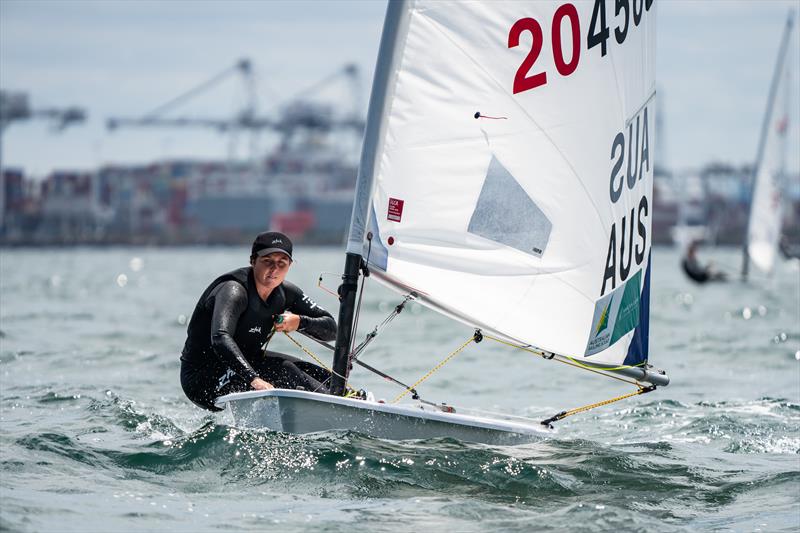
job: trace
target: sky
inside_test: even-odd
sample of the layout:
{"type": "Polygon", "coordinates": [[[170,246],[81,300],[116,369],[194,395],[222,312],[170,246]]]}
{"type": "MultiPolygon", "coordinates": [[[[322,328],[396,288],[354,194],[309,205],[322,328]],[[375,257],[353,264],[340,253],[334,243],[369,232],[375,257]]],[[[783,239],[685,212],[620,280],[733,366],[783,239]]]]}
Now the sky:
{"type": "MultiPolygon", "coordinates": [[[[176,158],[225,159],[231,147],[244,156],[246,143],[215,131],[193,128],[123,129],[110,132],[105,126],[108,117],[139,117],[246,58],[254,64],[259,114],[271,114],[283,104],[349,62],[359,66],[361,89],[355,95],[340,81],[316,96],[321,100],[366,109],[386,5],[384,0],[338,1],[200,0],[144,1],[0,0],[0,89],[27,92],[32,108],[79,106],[89,112],[87,122],[57,132],[46,119],[12,123],[2,134],[2,166],[23,168],[28,176],[43,176],[54,170],[90,170],[105,164],[136,164],[176,158]]],[[[675,170],[700,167],[712,160],[743,165],[754,161],[781,34],[790,8],[800,9],[800,0],[658,0],[658,96],[663,125],[659,157],[662,164],[675,170]]],[[[232,76],[170,115],[226,119],[245,103],[242,79],[232,76]]],[[[796,173],[800,167],[800,105],[796,102],[791,116],[789,168],[796,173]]],[[[790,53],[795,67],[793,86],[799,88],[800,46],[796,30],[790,53]]],[[[260,140],[259,150],[269,150],[270,138],[260,140]]]]}

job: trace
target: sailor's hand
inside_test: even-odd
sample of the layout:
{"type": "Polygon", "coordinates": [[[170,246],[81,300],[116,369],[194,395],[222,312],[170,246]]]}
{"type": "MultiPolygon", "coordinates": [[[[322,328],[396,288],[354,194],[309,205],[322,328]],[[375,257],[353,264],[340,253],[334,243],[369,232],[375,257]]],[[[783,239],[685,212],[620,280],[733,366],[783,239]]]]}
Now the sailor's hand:
{"type": "Polygon", "coordinates": [[[262,379],[257,377],[251,381],[250,386],[255,390],[267,390],[272,389],[275,387],[268,382],[262,379]]]}
{"type": "Polygon", "coordinates": [[[289,312],[284,312],[279,318],[283,319],[280,321],[276,321],[275,326],[276,331],[289,332],[297,330],[300,324],[300,316],[289,312]]]}

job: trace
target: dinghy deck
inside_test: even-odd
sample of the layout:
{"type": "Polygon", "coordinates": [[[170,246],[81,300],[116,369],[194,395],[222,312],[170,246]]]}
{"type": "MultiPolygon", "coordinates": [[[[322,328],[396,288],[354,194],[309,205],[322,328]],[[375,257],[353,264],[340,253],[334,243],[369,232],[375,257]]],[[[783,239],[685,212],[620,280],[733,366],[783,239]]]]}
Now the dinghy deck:
{"type": "Polygon", "coordinates": [[[365,400],[345,398],[299,390],[272,389],[264,391],[251,391],[231,394],[220,397],[216,402],[218,407],[229,405],[236,427],[262,429],[301,434],[333,430],[351,430],[379,438],[395,440],[409,440],[448,437],[464,441],[506,445],[537,441],[548,435],[549,431],[542,427],[505,419],[497,419],[458,413],[450,413],[422,404],[393,405],[365,400]]]}

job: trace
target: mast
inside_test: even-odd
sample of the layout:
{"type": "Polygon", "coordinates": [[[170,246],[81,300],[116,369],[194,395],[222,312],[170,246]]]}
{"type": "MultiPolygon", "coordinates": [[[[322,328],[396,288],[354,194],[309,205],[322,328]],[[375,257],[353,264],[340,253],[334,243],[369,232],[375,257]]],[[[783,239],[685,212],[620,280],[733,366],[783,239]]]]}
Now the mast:
{"type": "Polygon", "coordinates": [[[362,252],[371,202],[373,184],[376,171],[376,157],[385,135],[385,126],[383,118],[388,107],[400,57],[399,36],[406,34],[411,2],[406,0],[396,0],[388,3],[375,71],[369,105],[361,156],[355,189],[355,195],[347,244],[344,271],[339,289],[340,303],[330,392],[334,395],[344,395],[346,377],[349,372],[348,363],[352,340],[355,303],[359,272],[363,263],[362,252]]]}
{"type": "Polygon", "coordinates": [[[749,238],[752,216],[752,204],[757,176],[762,163],[766,141],[772,119],[773,109],[778,86],[780,82],[787,50],[794,21],[794,11],[790,11],[787,20],[779,51],[778,57],[771,84],[766,111],[762,124],[761,132],[756,161],[752,173],[749,196],[750,208],[747,226],[743,241],[743,256],[741,276],[743,282],[747,280],[749,268],[749,238]]]}

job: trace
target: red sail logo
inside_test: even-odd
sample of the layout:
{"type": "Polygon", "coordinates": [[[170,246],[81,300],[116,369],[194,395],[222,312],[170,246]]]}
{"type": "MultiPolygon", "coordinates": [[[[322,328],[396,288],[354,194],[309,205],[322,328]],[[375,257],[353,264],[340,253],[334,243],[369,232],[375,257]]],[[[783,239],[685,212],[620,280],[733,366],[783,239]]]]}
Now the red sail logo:
{"type": "Polygon", "coordinates": [[[389,198],[387,219],[391,221],[400,222],[401,220],[403,210],[404,202],[403,200],[393,198],[389,198]]]}

